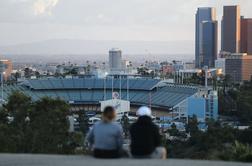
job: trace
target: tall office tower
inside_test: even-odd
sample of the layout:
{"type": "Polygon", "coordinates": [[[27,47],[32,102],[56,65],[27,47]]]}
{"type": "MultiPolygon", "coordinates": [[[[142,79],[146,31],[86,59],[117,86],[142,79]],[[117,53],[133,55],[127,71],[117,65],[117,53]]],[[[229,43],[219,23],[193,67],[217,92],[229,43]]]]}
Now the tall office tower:
{"type": "MultiPolygon", "coordinates": [[[[10,79],[13,68],[13,66],[12,61],[8,60],[0,60],[0,75],[3,74],[3,78],[5,81],[9,79],[10,79]]],[[[1,77],[2,79],[2,76],[1,77]]]]}
{"type": "Polygon", "coordinates": [[[215,66],[215,61],[217,58],[217,50],[218,36],[217,34],[218,30],[218,26],[217,21],[203,21],[202,24],[202,40],[200,44],[200,46],[202,49],[200,51],[200,57],[202,57],[202,61],[200,63],[200,67],[202,68],[205,66],[207,66],[211,68],[215,66]]]}
{"type": "Polygon", "coordinates": [[[111,48],[113,49],[109,50],[109,66],[111,71],[117,71],[122,69],[122,52],[121,50],[116,48],[111,48]]]}
{"type": "Polygon", "coordinates": [[[222,49],[220,50],[232,53],[239,53],[240,51],[240,6],[224,6],[223,10],[222,27],[222,49]]]}
{"type": "Polygon", "coordinates": [[[202,45],[203,41],[203,22],[210,21],[215,21],[216,19],[216,12],[215,8],[203,7],[202,8],[198,8],[196,15],[196,22],[195,29],[196,27],[195,36],[195,67],[198,68],[202,67],[203,61],[203,55],[200,53],[203,52],[203,47],[202,49],[203,43],[202,45]]]}
{"type": "Polygon", "coordinates": [[[242,17],[241,18],[241,53],[249,53],[247,54],[252,55],[252,18],[248,19],[246,19],[242,17]]]}

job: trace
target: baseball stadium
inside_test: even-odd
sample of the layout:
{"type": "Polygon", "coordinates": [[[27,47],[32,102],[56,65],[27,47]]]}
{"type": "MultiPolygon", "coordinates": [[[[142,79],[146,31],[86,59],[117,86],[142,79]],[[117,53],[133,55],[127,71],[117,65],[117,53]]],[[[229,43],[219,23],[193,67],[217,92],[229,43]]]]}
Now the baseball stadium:
{"type": "Polygon", "coordinates": [[[84,110],[87,111],[101,111],[100,102],[114,98],[118,98],[122,100],[126,100],[130,102],[130,110],[133,111],[138,107],[142,105],[150,106],[155,111],[161,113],[169,113],[173,110],[175,106],[184,101],[198,92],[198,88],[193,86],[177,85],[169,83],[168,82],[156,79],[138,78],[130,79],[108,78],[104,79],[92,78],[73,78],[69,79],[63,78],[52,78],[48,79],[31,79],[15,85],[5,85],[3,88],[3,97],[5,101],[13,91],[20,91],[29,96],[35,101],[43,97],[59,98],[69,103],[72,111],[84,110]]]}

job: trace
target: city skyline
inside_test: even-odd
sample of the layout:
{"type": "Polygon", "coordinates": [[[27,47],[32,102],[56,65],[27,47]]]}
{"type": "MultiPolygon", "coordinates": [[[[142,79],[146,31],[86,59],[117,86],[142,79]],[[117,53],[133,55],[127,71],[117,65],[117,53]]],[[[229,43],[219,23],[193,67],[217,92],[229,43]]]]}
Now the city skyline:
{"type": "Polygon", "coordinates": [[[250,0],[226,0],[219,2],[215,0],[213,1],[180,0],[175,2],[169,2],[160,0],[157,2],[143,0],[133,1],[119,1],[110,0],[105,2],[77,0],[74,2],[63,0],[4,0],[0,2],[1,15],[0,18],[0,46],[10,45],[24,43],[54,39],[72,39],[95,40],[121,40],[126,41],[130,40],[145,41],[172,41],[185,40],[194,41],[194,18],[195,10],[199,7],[216,7],[218,21],[222,18],[222,5],[233,5],[240,4],[242,10],[241,15],[248,17],[252,17],[252,13],[249,8],[252,4],[250,0]]]}

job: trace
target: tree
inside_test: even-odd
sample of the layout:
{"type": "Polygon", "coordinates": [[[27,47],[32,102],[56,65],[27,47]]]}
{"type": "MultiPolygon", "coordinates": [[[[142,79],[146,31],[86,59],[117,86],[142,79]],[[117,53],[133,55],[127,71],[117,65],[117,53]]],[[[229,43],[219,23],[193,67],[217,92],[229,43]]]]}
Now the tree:
{"type": "Polygon", "coordinates": [[[30,133],[27,131],[31,131],[29,127],[28,120],[27,122],[32,107],[32,103],[31,98],[20,92],[16,91],[15,90],[8,98],[8,102],[5,106],[9,114],[13,119],[8,126],[9,130],[6,134],[10,138],[12,146],[11,151],[14,152],[20,152],[24,153],[29,151],[30,141],[30,137],[31,139],[30,133]],[[8,132],[12,131],[11,132],[11,133],[8,132]]]}
{"type": "Polygon", "coordinates": [[[80,132],[85,136],[87,132],[89,129],[89,122],[88,124],[89,119],[85,111],[79,111],[78,113],[79,117],[78,119],[80,128],[80,132]]]}
{"type": "Polygon", "coordinates": [[[194,116],[190,118],[189,119],[188,123],[186,127],[186,131],[191,134],[192,137],[193,135],[198,133],[199,132],[198,123],[197,116],[196,115],[192,115],[194,116]]]}
{"type": "Polygon", "coordinates": [[[7,117],[8,115],[5,109],[1,108],[0,111],[0,152],[9,152],[9,151],[11,147],[9,146],[7,146],[11,143],[10,140],[10,136],[9,138],[10,132],[8,124],[8,120],[7,117]]]}
{"type": "Polygon", "coordinates": [[[237,132],[237,137],[239,138],[237,138],[239,142],[252,145],[252,127],[249,128],[244,130],[242,130],[237,132]]]}
{"type": "Polygon", "coordinates": [[[245,83],[239,88],[236,93],[239,93],[235,96],[237,96],[234,100],[236,101],[237,107],[238,116],[243,123],[248,124],[252,122],[252,102],[251,104],[252,98],[252,81],[245,83]]]}
{"type": "Polygon", "coordinates": [[[252,162],[252,151],[251,147],[247,144],[243,144],[238,142],[239,141],[235,141],[235,142],[232,148],[232,159],[238,161],[248,162],[252,162]]]}
{"type": "Polygon", "coordinates": [[[3,108],[0,108],[0,124],[7,124],[8,122],[8,115],[7,111],[3,108]]]}
{"type": "Polygon", "coordinates": [[[24,74],[25,78],[30,78],[32,74],[32,70],[31,69],[27,67],[27,68],[24,69],[24,74]]]}
{"type": "Polygon", "coordinates": [[[179,134],[179,132],[174,122],[173,124],[172,122],[171,129],[168,130],[169,134],[172,136],[178,136],[179,134]]]}
{"type": "Polygon", "coordinates": [[[213,90],[218,90],[218,81],[216,76],[213,76],[212,78],[212,82],[213,90]]]}
{"type": "Polygon", "coordinates": [[[5,106],[5,107],[8,111],[9,112],[11,117],[13,117],[13,123],[12,123],[14,126],[15,127],[20,130],[20,129],[24,128],[25,122],[28,115],[31,110],[32,103],[31,98],[22,93],[18,91],[14,91],[8,98],[8,102],[5,106]]]}
{"type": "Polygon", "coordinates": [[[18,92],[15,92],[9,96],[8,101],[4,108],[0,108],[0,152],[13,153],[63,153],[67,154],[71,153],[75,153],[75,148],[81,146],[83,143],[84,137],[82,133],[68,133],[69,125],[67,117],[69,109],[69,105],[65,101],[58,99],[53,99],[46,97],[34,102],[31,98],[22,93],[18,92]]]}
{"type": "Polygon", "coordinates": [[[129,135],[129,126],[130,128],[129,119],[128,117],[125,113],[122,117],[121,121],[122,129],[123,127],[124,136],[127,138],[129,135]]]}
{"type": "Polygon", "coordinates": [[[59,99],[51,99],[46,97],[34,103],[34,109],[31,113],[30,117],[31,121],[30,120],[32,131],[33,131],[32,142],[31,141],[32,147],[31,152],[36,153],[62,153],[64,149],[65,146],[67,146],[68,134],[69,125],[66,117],[68,112],[69,106],[68,104],[63,101],[59,99]]]}
{"type": "Polygon", "coordinates": [[[35,71],[35,75],[37,79],[38,78],[40,77],[40,73],[37,71],[35,71]]]}
{"type": "Polygon", "coordinates": [[[227,87],[229,87],[231,84],[231,76],[229,75],[225,75],[223,79],[223,91],[225,94],[227,87]]]}
{"type": "Polygon", "coordinates": [[[21,74],[19,72],[15,72],[17,73],[14,73],[14,77],[15,81],[18,81],[18,78],[21,78],[21,74]]]}

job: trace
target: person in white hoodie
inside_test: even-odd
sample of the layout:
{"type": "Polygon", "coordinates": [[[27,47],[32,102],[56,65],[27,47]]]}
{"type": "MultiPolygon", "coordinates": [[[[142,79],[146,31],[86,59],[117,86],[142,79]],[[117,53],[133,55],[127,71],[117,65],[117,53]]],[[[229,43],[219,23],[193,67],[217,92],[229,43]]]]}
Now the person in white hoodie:
{"type": "Polygon", "coordinates": [[[130,131],[131,142],[130,147],[131,155],[135,158],[146,158],[165,159],[166,157],[166,149],[163,147],[161,147],[161,137],[159,132],[159,128],[152,122],[151,113],[151,109],[145,106],[141,107],[137,110],[137,112],[138,120],[131,126],[130,131]]]}

